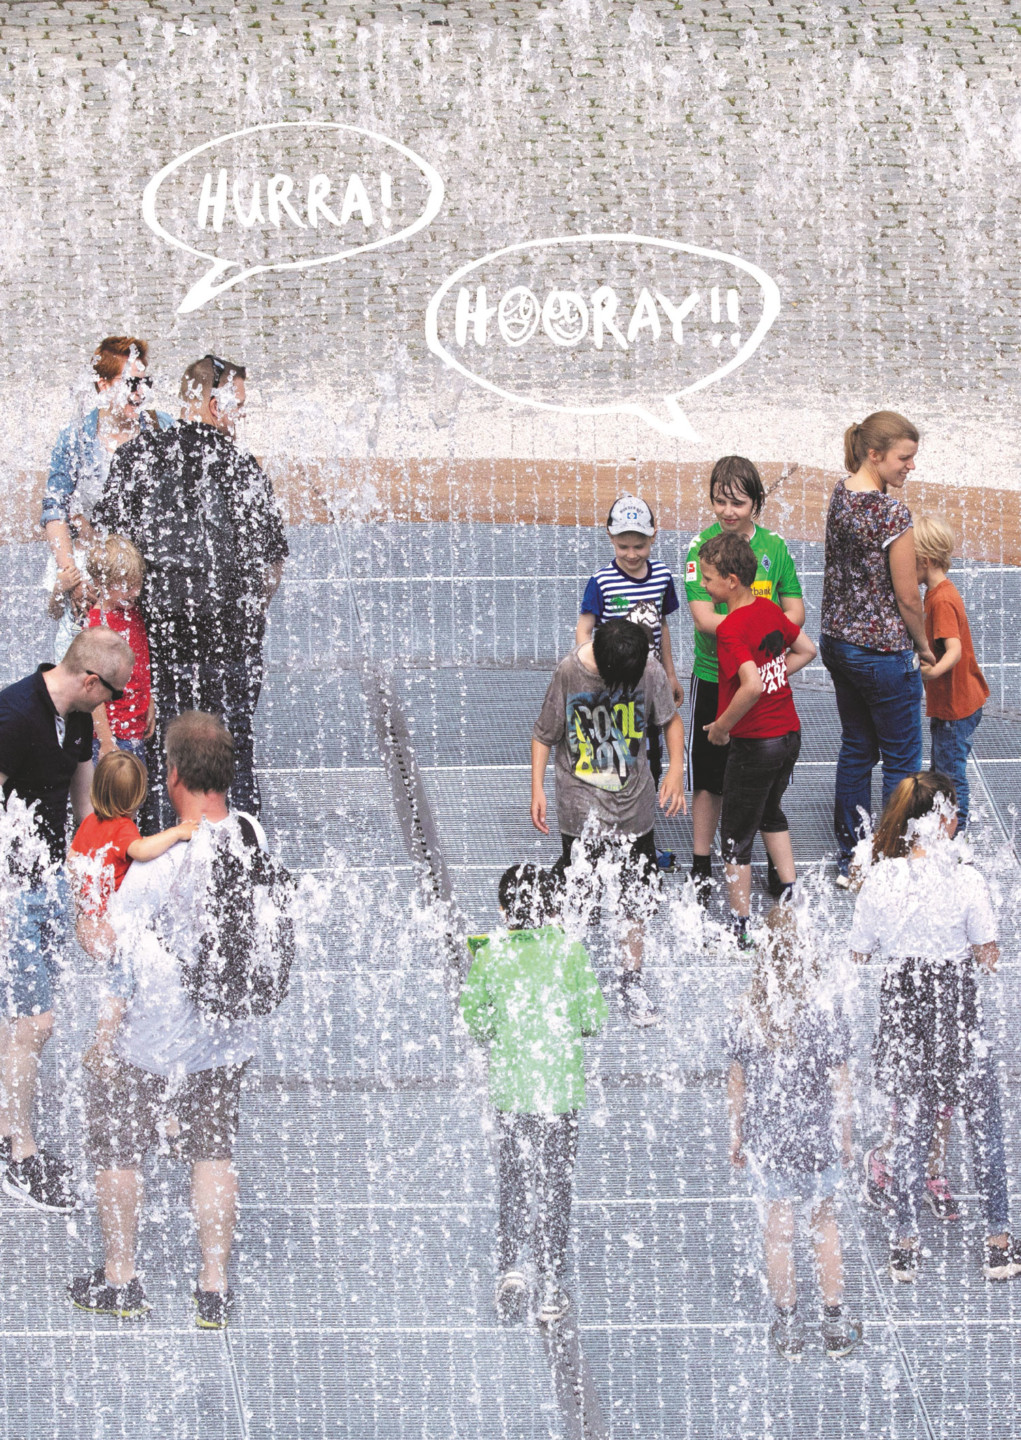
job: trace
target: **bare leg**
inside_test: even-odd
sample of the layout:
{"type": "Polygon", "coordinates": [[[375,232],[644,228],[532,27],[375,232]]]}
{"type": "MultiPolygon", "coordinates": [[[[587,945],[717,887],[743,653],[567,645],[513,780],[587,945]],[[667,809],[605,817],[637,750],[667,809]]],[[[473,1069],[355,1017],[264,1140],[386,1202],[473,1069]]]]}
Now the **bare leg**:
{"type": "Polygon", "coordinates": [[[692,797],[693,851],[695,855],[707,855],[711,853],[714,839],[718,828],[722,805],[722,795],[717,795],[705,790],[695,790],[692,797]]]}
{"type": "Polygon", "coordinates": [[[789,831],[762,833],[761,838],[777,872],[778,878],[785,884],[792,884],[796,879],[796,871],[790,835],[789,831]]]}
{"type": "Polygon", "coordinates": [[[134,1168],[99,1171],[96,1177],[97,1205],[103,1237],[105,1260],[105,1276],[107,1284],[119,1286],[127,1284],[135,1275],[135,1253],[138,1225],[143,1194],[143,1184],[140,1172],[134,1168]]]}
{"type": "Polygon", "coordinates": [[[842,1248],[832,1198],[826,1198],[812,1211],[811,1230],[820,1288],[824,1305],[832,1307],[842,1305],[844,1282],[842,1248]]]}
{"type": "Polygon", "coordinates": [[[21,1017],[6,1023],[0,1031],[0,1136],[11,1136],[13,1160],[21,1160],[35,1153],[37,1148],[32,1127],[32,1119],[39,1058],[53,1028],[53,1011],[41,1015],[21,1017]]]}
{"type": "Polygon", "coordinates": [[[764,1243],[769,1291],[774,1302],[778,1307],[789,1309],[796,1304],[796,1284],[793,1251],[794,1217],[790,1201],[774,1201],[769,1204],[764,1233],[764,1243]]]}
{"type": "Polygon", "coordinates": [[[641,971],[644,956],[644,928],[639,922],[630,926],[626,933],[625,940],[625,949],[623,965],[624,970],[639,972],[641,971]]]}
{"type": "Polygon", "coordinates": [[[736,916],[745,917],[749,915],[751,886],[751,865],[737,865],[728,863],[725,867],[726,875],[728,900],[731,912],[736,916]]]}
{"type": "Polygon", "coordinates": [[[938,1115],[933,1137],[927,1170],[930,1178],[946,1174],[947,1156],[953,1111],[945,1106],[938,1115]]]}
{"type": "Polygon", "coordinates": [[[227,1288],[227,1272],[236,1221],[238,1186],[237,1175],[230,1160],[197,1161],[192,1168],[192,1204],[197,1226],[202,1262],[197,1283],[202,1290],[225,1292],[227,1288]]]}

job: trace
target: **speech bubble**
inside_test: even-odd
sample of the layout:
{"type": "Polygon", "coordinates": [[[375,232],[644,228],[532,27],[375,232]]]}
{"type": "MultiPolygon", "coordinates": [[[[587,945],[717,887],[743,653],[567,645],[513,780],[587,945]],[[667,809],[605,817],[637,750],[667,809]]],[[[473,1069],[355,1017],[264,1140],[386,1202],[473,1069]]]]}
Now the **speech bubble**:
{"type": "Polygon", "coordinates": [[[434,220],[444,199],[444,185],[437,171],[410,148],[378,132],[338,122],[298,121],[256,125],[215,138],[172,160],[147,182],[142,198],[143,220],[162,240],[209,263],[209,269],[184,297],[177,313],[189,313],[240,282],[260,273],[301,269],[332,263],[409,238],[434,220]]]}
{"type": "Polygon", "coordinates": [[[732,373],[755,352],[780,311],[779,287],[760,267],[736,255],[658,237],[609,233],[565,236],[524,241],[467,263],[448,277],[429,301],[424,325],[429,349],[451,368],[501,398],[540,409],[578,415],[633,413],[662,434],[697,440],[681,401],[732,373]]]}

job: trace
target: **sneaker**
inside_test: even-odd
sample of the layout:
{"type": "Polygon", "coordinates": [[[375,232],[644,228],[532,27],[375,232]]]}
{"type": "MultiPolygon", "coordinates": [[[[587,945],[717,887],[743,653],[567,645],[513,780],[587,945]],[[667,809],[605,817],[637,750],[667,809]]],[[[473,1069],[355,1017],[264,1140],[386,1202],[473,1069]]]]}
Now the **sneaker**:
{"type": "Polygon", "coordinates": [[[849,874],[842,872],[838,872],[835,877],[835,882],[836,887],[846,891],[852,889],[852,882],[849,874]]]}
{"type": "Polygon", "coordinates": [[[494,1301],[499,1318],[504,1323],[514,1323],[523,1319],[527,1309],[527,1288],[524,1274],[520,1271],[511,1269],[505,1272],[499,1277],[496,1287],[494,1301]]]}
{"type": "Polygon", "coordinates": [[[893,1213],[893,1203],[891,1193],[891,1176],[876,1148],[865,1151],[863,1158],[863,1179],[861,1197],[866,1204],[886,1214],[893,1213]]]}
{"type": "Polygon", "coordinates": [[[203,1329],[220,1330],[227,1327],[229,1317],[234,1305],[234,1293],[229,1288],[226,1292],[208,1291],[196,1287],[192,1295],[196,1306],[196,1326],[203,1329]]]}
{"type": "Polygon", "coordinates": [[[572,1302],[567,1291],[553,1280],[548,1279],[542,1283],[537,1317],[540,1324],[553,1323],[563,1318],[569,1311],[572,1302]]]}
{"type": "Polygon", "coordinates": [[[134,1277],[124,1285],[116,1286],[106,1284],[104,1268],[100,1267],[90,1275],[73,1278],[67,1285],[67,1291],[75,1307],[94,1314],[110,1316],[121,1319],[138,1319],[147,1315],[151,1308],[138,1277],[134,1277]]]}
{"type": "Polygon", "coordinates": [[[913,1283],[917,1277],[918,1271],[918,1246],[897,1246],[891,1243],[890,1248],[889,1273],[892,1279],[901,1283],[913,1283]]]}
{"type": "Polygon", "coordinates": [[[661,872],[669,873],[674,871],[676,857],[674,852],[668,851],[656,851],[657,868],[661,872]]]}
{"type": "Polygon", "coordinates": [[[713,888],[712,876],[701,874],[692,869],[689,873],[694,886],[695,896],[698,903],[703,909],[709,909],[713,888]]]}
{"type": "Polygon", "coordinates": [[[58,1213],[70,1213],[78,1207],[79,1201],[71,1183],[71,1172],[63,1162],[42,1150],[20,1161],[10,1160],[3,1177],[2,1190],[10,1196],[41,1210],[58,1213]]]}
{"type": "Polygon", "coordinates": [[[1008,1234],[1007,1245],[1002,1248],[987,1243],[985,1247],[985,1262],[983,1266],[984,1277],[991,1281],[1004,1281],[1012,1278],[1021,1273],[1021,1242],[1008,1234]]]}
{"type": "Polygon", "coordinates": [[[805,1332],[797,1312],[779,1313],[770,1326],[769,1339],[774,1349],[783,1358],[790,1361],[800,1361],[803,1357],[805,1346],[805,1332]]]}
{"type": "Polygon", "coordinates": [[[947,1179],[943,1174],[926,1179],[924,1196],[925,1202],[935,1217],[944,1221],[954,1221],[960,1218],[960,1209],[953,1197],[947,1179]]]}
{"type": "Polygon", "coordinates": [[[626,1017],[631,1024],[639,1028],[644,1028],[658,1024],[661,1019],[660,1012],[649,996],[644,986],[640,972],[625,972],[621,987],[621,998],[626,1017]]]}
{"type": "Polygon", "coordinates": [[[753,951],[756,947],[756,943],[748,928],[749,917],[731,918],[727,925],[731,936],[739,952],[746,953],[753,951]]]}
{"type": "Polygon", "coordinates": [[[860,1320],[842,1316],[834,1318],[823,1316],[822,1331],[825,1354],[831,1358],[842,1358],[850,1354],[862,1342],[863,1326],[860,1320]]]}

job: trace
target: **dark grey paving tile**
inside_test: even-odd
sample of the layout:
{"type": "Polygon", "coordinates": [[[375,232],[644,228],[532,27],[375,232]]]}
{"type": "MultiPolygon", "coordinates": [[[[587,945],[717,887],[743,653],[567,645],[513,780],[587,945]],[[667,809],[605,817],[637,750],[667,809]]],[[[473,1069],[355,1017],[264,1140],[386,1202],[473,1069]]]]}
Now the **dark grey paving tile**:
{"type": "Polygon", "coordinates": [[[290,770],[346,767],[382,769],[382,761],[376,736],[368,711],[358,672],[312,669],[299,671],[270,672],[266,677],[256,714],[256,759],[261,770],[290,770]]]}
{"type": "Polygon", "coordinates": [[[263,803],[262,819],[272,846],[291,869],[316,869],[339,863],[361,867],[407,863],[408,857],[394,811],[390,789],[381,768],[370,770],[272,770],[265,773],[261,783],[263,803]]]}

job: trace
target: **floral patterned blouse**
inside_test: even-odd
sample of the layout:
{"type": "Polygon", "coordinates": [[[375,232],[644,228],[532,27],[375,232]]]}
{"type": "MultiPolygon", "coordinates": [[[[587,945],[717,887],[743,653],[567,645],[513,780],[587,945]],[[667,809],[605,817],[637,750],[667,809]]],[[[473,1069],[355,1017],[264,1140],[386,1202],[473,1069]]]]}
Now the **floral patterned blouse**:
{"type": "Polygon", "coordinates": [[[904,502],[880,491],[849,491],[842,478],[835,487],[828,510],[825,541],[825,563],[821,623],[821,634],[882,653],[910,649],[912,642],[897,605],[886,552],[891,543],[912,526],[910,511],[904,502]]]}

